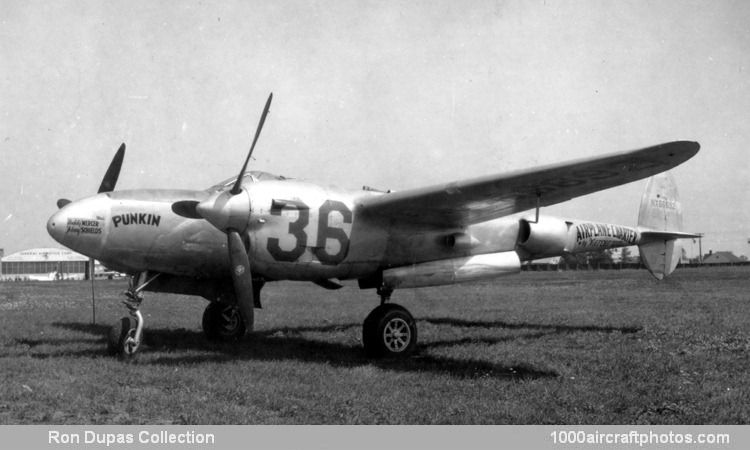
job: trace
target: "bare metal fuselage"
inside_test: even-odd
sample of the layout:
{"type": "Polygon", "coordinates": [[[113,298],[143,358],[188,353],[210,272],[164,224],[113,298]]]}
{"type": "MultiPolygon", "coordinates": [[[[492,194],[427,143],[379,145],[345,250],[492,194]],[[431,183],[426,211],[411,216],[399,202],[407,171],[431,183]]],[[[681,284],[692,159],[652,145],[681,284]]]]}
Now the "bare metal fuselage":
{"type": "MultiPolygon", "coordinates": [[[[318,282],[331,279],[357,279],[389,284],[393,287],[410,287],[445,284],[518,272],[521,261],[565,254],[639,244],[639,231],[629,227],[540,217],[538,221],[511,216],[454,229],[397,224],[387,219],[360,214],[362,201],[369,197],[389,194],[365,190],[355,191],[324,187],[295,180],[274,179],[246,183],[240,195],[247,198],[247,208],[240,210],[247,227],[241,231],[255,276],[268,280],[298,280],[318,282]]],[[[47,229],[57,241],[116,270],[132,274],[148,271],[164,275],[152,289],[215,297],[225,291],[229,269],[226,235],[206,220],[186,218],[173,212],[174,203],[188,201],[203,202],[216,191],[162,190],[145,189],[104,193],[68,204],[50,218],[47,229]]],[[[378,287],[365,281],[364,286],[378,287]]]]}
{"type": "MultiPolygon", "coordinates": [[[[358,217],[358,202],[365,197],[382,194],[370,191],[346,191],[293,180],[273,180],[247,184],[242,194],[254,199],[249,212],[250,224],[242,234],[248,240],[254,274],[275,280],[307,280],[364,278],[384,268],[470,255],[514,250],[518,235],[518,219],[505,218],[454,230],[441,229],[432,231],[380,222],[377,218],[358,217]],[[448,242],[455,235],[472,237],[467,244],[448,242]]],[[[148,271],[201,279],[225,278],[229,267],[225,235],[203,219],[187,219],[172,212],[172,203],[187,200],[203,201],[211,195],[206,191],[166,190],[143,189],[99,194],[67,205],[49,219],[48,231],[61,244],[100,261],[111,268],[128,273],[148,271]]]]}

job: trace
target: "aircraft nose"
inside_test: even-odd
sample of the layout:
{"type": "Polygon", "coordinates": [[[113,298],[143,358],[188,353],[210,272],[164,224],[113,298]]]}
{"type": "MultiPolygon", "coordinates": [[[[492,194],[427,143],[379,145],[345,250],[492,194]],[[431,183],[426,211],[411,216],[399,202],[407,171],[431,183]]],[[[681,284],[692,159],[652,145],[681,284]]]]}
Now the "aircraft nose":
{"type": "Polygon", "coordinates": [[[59,210],[52,215],[49,219],[47,223],[47,230],[49,235],[59,243],[63,243],[63,239],[65,228],[66,219],[63,210],[59,210]]]}
{"type": "Polygon", "coordinates": [[[64,205],[50,217],[47,223],[47,231],[52,238],[59,243],[77,252],[93,257],[101,249],[106,214],[105,212],[108,206],[108,198],[103,195],[98,195],[64,205]]]}

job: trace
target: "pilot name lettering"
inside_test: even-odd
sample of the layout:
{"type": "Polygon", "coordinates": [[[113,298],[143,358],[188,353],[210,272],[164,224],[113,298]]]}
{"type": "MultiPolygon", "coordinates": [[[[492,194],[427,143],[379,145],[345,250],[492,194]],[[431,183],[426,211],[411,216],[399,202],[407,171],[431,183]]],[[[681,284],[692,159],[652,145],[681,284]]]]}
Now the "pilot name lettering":
{"type": "Polygon", "coordinates": [[[158,227],[160,224],[161,216],[149,213],[129,213],[112,216],[112,222],[116,228],[121,226],[134,225],[145,225],[158,227]]]}
{"type": "Polygon", "coordinates": [[[85,219],[79,218],[68,218],[67,223],[66,233],[70,233],[78,235],[83,234],[101,234],[102,230],[98,220],[85,219]]]}

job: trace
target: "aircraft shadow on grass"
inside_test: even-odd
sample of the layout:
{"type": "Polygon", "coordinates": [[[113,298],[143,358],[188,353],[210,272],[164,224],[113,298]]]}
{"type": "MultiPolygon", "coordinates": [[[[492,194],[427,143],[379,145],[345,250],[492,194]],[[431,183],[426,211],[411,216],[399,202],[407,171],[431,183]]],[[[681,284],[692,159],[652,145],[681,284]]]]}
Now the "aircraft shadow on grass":
{"type": "MultiPolygon", "coordinates": [[[[354,323],[317,326],[284,327],[265,330],[258,330],[248,337],[244,345],[236,343],[216,343],[207,341],[202,332],[183,329],[150,329],[143,344],[157,351],[196,350],[214,354],[162,356],[153,361],[158,364],[175,365],[190,363],[234,361],[238,359],[266,361],[284,359],[312,362],[322,362],[341,367],[353,367],[371,365],[388,370],[410,372],[434,372],[461,378],[487,377],[513,379],[528,379],[554,377],[560,376],[557,372],[524,365],[512,366],[474,359],[462,359],[424,354],[419,354],[404,360],[369,360],[359,345],[348,345],[303,337],[302,333],[329,333],[362,327],[354,323]]],[[[451,347],[467,344],[493,344],[521,339],[533,339],[552,334],[578,332],[609,332],[632,333],[639,331],[639,326],[556,325],[497,321],[474,321],[452,318],[421,318],[420,321],[436,325],[445,325],[457,327],[526,329],[534,331],[511,336],[489,337],[469,337],[422,343],[421,348],[451,347]]],[[[109,326],[84,323],[58,323],[53,326],[80,332],[99,337],[103,342],[109,331],[109,326]]],[[[103,352],[98,349],[87,349],[76,352],[63,351],[53,354],[35,353],[35,357],[64,356],[100,356],[103,352]]],[[[17,342],[33,347],[44,344],[51,345],[65,345],[73,343],[74,339],[59,339],[51,338],[47,340],[21,340],[17,342]]]]}
{"type": "Polygon", "coordinates": [[[451,318],[421,318],[420,321],[438,325],[447,325],[459,327],[496,328],[519,329],[544,330],[548,332],[543,334],[558,333],[585,332],[606,332],[635,333],[641,331],[643,327],[637,326],[609,326],[587,325],[564,325],[542,324],[536,324],[524,322],[482,321],[473,321],[451,318]]]}
{"type": "Polygon", "coordinates": [[[14,338],[14,344],[21,348],[6,347],[7,352],[0,353],[0,357],[13,355],[24,354],[36,359],[44,359],[54,357],[96,357],[102,355],[101,344],[109,332],[110,326],[78,323],[52,323],[55,327],[82,332],[100,339],[48,337],[44,338],[14,338]],[[69,351],[70,345],[82,349],[69,351]],[[49,347],[53,347],[55,351],[49,351],[49,347]]]}
{"type": "MultiPolygon", "coordinates": [[[[207,341],[201,331],[171,328],[150,329],[144,338],[144,345],[155,351],[180,352],[173,355],[157,357],[152,360],[143,359],[157,364],[174,365],[244,360],[276,361],[283,359],[317,363],[324,363],[340,367],[374,366],[387,370],[403,372],[431,372],[461,378],[477,378],[484,377],[506,379],[522,379],[553,378],[559,376],[558,372],[537,368],[523,364],[510,366],[476,359],[463,359],[417,353],[408,359],[390,359],[374,360],[367,358],[359,344],[351,345],[302,337],[302,333],[316,332],[325,333],[344,331],[353,328],[360,328],[362,324],[337,324],[320,326],[284,327],[265,330],[257,330],[242,343],[217,343],[207,341]],[[184,354],[192,350],[203,354],[184,354]]],[[[80,323],[67,323],[55,322],[53,326],[84,333],[101,338],[99,343],[103,343],[109,331],[109,326],[80,323]]],[[[427,343],[422,347],[429,348],[460,345],[464,343],[492,343],[532,337],[546,333],[534,333],[527,335],[497,338],[485,338],[427,343]]],[[[102,356],[103,350],[91,348],[75,352],[65,351],[41,353],[37,352],[31,356],[39,358],[69,356],[102,356]]],[[[41,339],[29,344],[63,345],[71,343],[71,339],[52,339],[47,340],[41,339]]]]}
{"type": "MultiPolygon", "coordinates": [[[[367,358],[359,345],[348,345],[303,337],[302,333],[326,333],[339,332],[354,328],[361,328],[359,323],[317,326],[283,327],[266,330],[256,330],[244,343],[216,343],[207,341],[202,332],[183,329],[150,329],[143,344],[157,351],[197,350],[214,354],[162,356],[152,361],[158,364],[175,365],[190,363],[234,361],[238,359],[266,361],[284,359],[312,362],[322,362],[341,367],[353,367],[371,365],[388,370],[410,372],[434,372],[461,378],[487,377],[513,379],[528,379],[554,377],[560,376],[557,372],[524,365],[512,366],[474,359],[462,359],[424,354],[419,354],[404,360],[372,360],[367,358]]],[[[449,347],[470,344],[493,344],[521,339],[533,339],[552,334],[578,332],[609,332],[632,333],[639,331],[639,326],[555,325],[497,321],[474,321],[452,318],[422,318],[418,321],[432,324],[459,327],[525,329],[534,331],[511,336],[489,337],[469,337],[422,343],[421,348],[449,347]]],[[[109,326],[84,323],[64,323],[56,322],[54,326],[99,337],[102,342],[109,332],[109,326]]],[[[81,341],[69,338],[61,339],[51,338],[33,340],[23,339],[16,342],[33,347],[44,345],[67,345],[81,341]]],[[[82,351],[46,353],[35,352],[32,356],[41,358],[55,356],[101,356],[102,350],[90,348],[82,351]]]]}

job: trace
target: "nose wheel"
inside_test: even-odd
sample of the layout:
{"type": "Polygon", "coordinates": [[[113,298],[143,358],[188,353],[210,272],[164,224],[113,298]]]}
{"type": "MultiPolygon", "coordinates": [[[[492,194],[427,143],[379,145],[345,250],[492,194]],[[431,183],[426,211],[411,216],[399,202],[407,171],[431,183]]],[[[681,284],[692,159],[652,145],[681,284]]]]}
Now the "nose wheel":
{"type": "Polygon", "coordinates": [[[417,330],[416,323],[412,315],[402,306],[390,303],[384,303],[373,310],[366,318],[363,325],[363,343],[366,354],[370,357],[402,358],[411,355],[415,350],[417,343],[417,330]]]}
{"type": "Polygon", "coordinates": [[[122,317],[110,330],[108,345],[108,349],[111,354],[117,355],[126,358],[130,358],[134,356],[140,347],[143,336],[142,329],[142,317],[139,311],[135,311],[135,317],[122,317]]]}
{"type": "Polygon", "coordinates": [[[160,274],[157,274],[148,279],[146,271],[135,276],[131,277],[128,290],[124,293],[125,297],[123,303],[129,311],[129,316],[123,317],[116,322],[110,330],[108,342],[108,350],[110,354],[116,355],[126,358],[131,358],[136,354],[140,347],[143,340],[143,331],[144,323],[142,315],[139,309],[143,299],[142,290],[160,274]]]}

